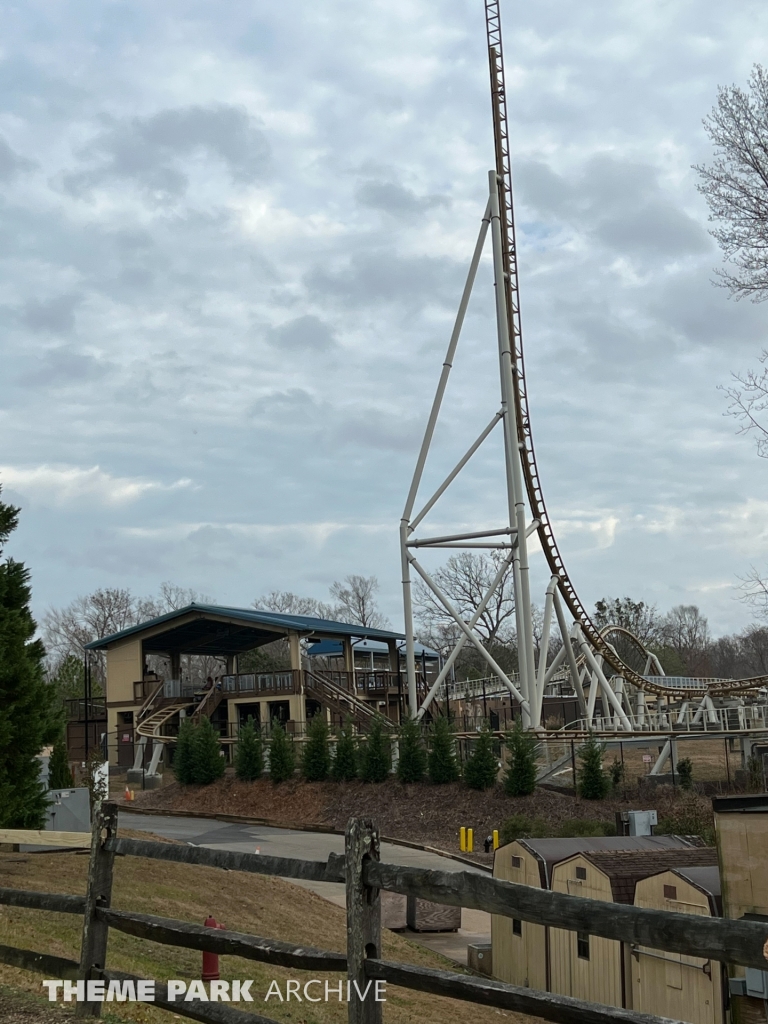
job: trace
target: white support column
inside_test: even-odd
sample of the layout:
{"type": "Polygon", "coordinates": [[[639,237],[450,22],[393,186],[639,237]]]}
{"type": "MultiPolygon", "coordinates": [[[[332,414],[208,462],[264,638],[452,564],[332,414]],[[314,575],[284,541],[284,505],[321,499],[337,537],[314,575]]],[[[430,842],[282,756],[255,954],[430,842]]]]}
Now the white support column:
{"type": "MultiPolygon", "coordinates": [[[[619,701],[607,680],[588,643],[579,629],[579,645],[582,652],[593,673],[593,679],[596,678],[604,694],[620,721],[623,729],[632,732],[631,724],[619,701]]],[[[590,692],[590,703],[594,711],[593,696],[590,692]]]]}
{"type": "Polygon", "coordinates": [[[565,652],[568,662],[574,688],[576,691],[582,716],[587,716],[587,707],[570,635],[559,593],[556,589],[553,596],[554,609],[556,614],[565,652]]]}
{"type": "Polygon", "coordinates": [[[532,728],[540,727],[544,694],[547,663],[555,591],[558,583],[558,577],[553,575],[546,590],[541,642],[539,654],[539,661],[533,701],[532,702],[532,728]]]}

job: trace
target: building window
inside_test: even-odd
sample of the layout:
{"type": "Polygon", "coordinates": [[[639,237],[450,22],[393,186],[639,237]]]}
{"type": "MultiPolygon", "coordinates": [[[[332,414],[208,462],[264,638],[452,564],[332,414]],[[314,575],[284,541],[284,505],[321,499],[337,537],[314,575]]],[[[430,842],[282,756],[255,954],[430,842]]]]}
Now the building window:
{"type": "Polygon", "coordinates": [[[589,937],[588,933],[577,932],[577,957],[585,960],[590,960],[589,937]]]}
{"type": "Polygon", "coordinates": [[[672,885],[665,884],[663,888],[664,894],[664,898],[672,900],[677,900],[677,891],[676,886],[672,885]]]}
{"type": "Polygon", "coordinates": [[[576,867],[576,878],[582,880],[586,880],[587,876],[586,867],[576,867]]]}
{"type": "Polygon", "coordinates": [[[511,864],[512,868],[517,869],[521,868],[522,864],[521,857],[517,856],[513,856],[511,859],[511,864]]]}
{"type": "Polygon", "coordinates": [[[512,918],[512,931],[513,935],[522,936],[522,922],[520,919],[516,919],[512,918]]]}

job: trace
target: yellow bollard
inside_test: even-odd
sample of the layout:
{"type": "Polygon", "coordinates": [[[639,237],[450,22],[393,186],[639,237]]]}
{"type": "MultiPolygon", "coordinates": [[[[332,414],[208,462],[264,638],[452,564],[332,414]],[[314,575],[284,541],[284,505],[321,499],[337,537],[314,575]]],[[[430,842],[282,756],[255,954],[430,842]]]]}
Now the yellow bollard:
{"type": "Polygon", "coordinates": [[[467,831],[466,848],[467,852],[473,852],[473,829],[468,827],[467,831]]]}
{"type": "Polygon", "coordinates": [[[494,851],[498,849],[499,845],[499,833],[497,829],[494,829],[492,833],[493,844],[492,847],[494,851]]]}
{"type": "Polygon", "coordinates": [[[460,852],[466,852],[467,847],[466,844],[466,828],[462,826],[460,829],[460,852]]]}

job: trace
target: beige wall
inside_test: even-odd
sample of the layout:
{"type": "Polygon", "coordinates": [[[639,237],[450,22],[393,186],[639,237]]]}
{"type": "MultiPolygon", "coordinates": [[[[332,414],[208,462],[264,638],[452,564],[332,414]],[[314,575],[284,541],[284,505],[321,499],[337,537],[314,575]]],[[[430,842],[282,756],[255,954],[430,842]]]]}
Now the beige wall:
{"type": "Polygon", "coordinates": [[[715,820],[719,853],[724,915],[731,918],[740,918],[746,913],[756,913],[768,915],[768,813],[715,813],[715,820]]]}
{"type": "Polygon", "coordinates": [[[117,702],[134,702],[133,682],[142,681],[143,675],[142,645],[140,640],[128,640],[107,649],[107,658],[106,699],[108,703],[117,702]]]}
{"type": "MultiPolygon", "coordinates": [[[[709,974],[701,969],[707,963],[704,959],[639,947],[639,954],[630,957],[633,1007],[637,1011],[664,1016],[696,1024],[723,1024],[721,969],[718,962],[709,963],[709,974]]],[[[637,882],[634,906],[702,916],[712,916],[709,901],[704,893],[670,870],[637,882]],[[664,895],[664,886],[674,886],[676,891],[674,899],[664,895]]]]}
{"type": "MultiPolygon", "coordinates": [[[[498,915],[491,915],[492,963],[494,976],[506,982],[525,987],[545,991],[547,987],[547,968],[546,927],[528,922],[521,922],[521,935],[514,935],[512,919],[498,915]]],[[[516,841],[497,850],[494,860],[494,877],[540,888],[540,876],[537,860],[516,841]],[[520,867],[513,867],[513,858],[520,858],[520,867]]]]}
{"type": "MultiPolygon", "coordinates": [[[[589,960],[577,956],[577,933],[560,929],[550,928],[550,983],[552,992],[608,1005],[622,1006],[621,960],[622,956],[621,943],[595,936],[589,936],[589,960]]],[[[591,864],[581,854],[555,865],[552,874],[552,890],[577,896],[614,902],[608,876],[591,864]],[[586,879],[577,879],[576,868],[586,870],[586,879]]]]}

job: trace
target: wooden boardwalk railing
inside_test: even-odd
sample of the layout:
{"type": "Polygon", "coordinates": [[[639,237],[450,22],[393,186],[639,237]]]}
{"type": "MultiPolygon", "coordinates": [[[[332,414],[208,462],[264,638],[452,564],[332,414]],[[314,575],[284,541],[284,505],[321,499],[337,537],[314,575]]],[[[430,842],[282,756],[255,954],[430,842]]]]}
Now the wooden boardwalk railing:
{"type": "MultiPolygon", "coordinates": [[[[344,857],[333,854],[323,862],[220,851],[117,837],[117,807],[107,802],[95,812],[87,890],[85,897],[0,888],[0,904],[43,911],[84,915],[80,962],[9,946],[0,946],[0,962],[58,979],[139,982],[140,978],[106,967],[109,929],[167,945],[236,956],[299,971],[345,972],[351,985],[348,1024],[382,1024],[382,1003],[359,995],[370,982],[382,981],[405,988],[537,1017],[562,1024],[669,1024],[668,1019],[519,987],[486,978],[387,961],[382,957],[380,893],[381,889],[632,943],[743,966],[768,969],[768,923],[707,918],[606,903],[515,884],[468,871],[442,872],[380,863],[378,829],[369,819],[351,819],[346,830],[344,857]],[[115,856],[131,856],[299,879],[346,884],[347,954],[226,930],[212,929],[177,920],[111,908],[115,856]]],[[[218,1002],[170,1001],[165,984],[156,980],[154,1005],[208,1024],[275,1024],[268,1018],[218,1002]]],[[[77,1002],[76,1016],[100,1016],[101,1002],[77,1002]]]]}

